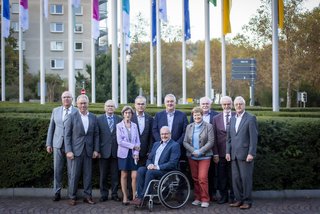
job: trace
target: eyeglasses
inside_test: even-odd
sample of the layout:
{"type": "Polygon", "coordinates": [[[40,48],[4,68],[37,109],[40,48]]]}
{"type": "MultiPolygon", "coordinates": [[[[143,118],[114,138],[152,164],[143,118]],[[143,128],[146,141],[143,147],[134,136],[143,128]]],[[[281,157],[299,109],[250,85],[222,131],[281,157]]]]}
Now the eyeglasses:
{"type": "Polygon", "coordinates": [[[210,103],[201,103],[201,105],[210,105],[210,103]]]}
{"type": "Polygon", "coordinates": [[[106,107],[110,107],[108,108],[113,107],[114,107],[114,105],[106,105],[106,107]]]}
{"type": "Polygon", "coordinates": [[[221,105],[226,106],[230,106],[232,104],[230,103],[224,103],[221,105]]]}
{"type": "Polygon", "coordinates": [[[160,133],[160,135],[169,135],[171,133],[160,133]]]}
{"type": "Polygon", "coordinates": [[[136,103],[136,105],[140,105],[141,106],[145,105],[145,103],[136,103]]]}
{"type": "Polygon", "coordinates": [[[65,99],[71,99],[73,97],[67,96],[65,96],[61,98],[65,99]]]}

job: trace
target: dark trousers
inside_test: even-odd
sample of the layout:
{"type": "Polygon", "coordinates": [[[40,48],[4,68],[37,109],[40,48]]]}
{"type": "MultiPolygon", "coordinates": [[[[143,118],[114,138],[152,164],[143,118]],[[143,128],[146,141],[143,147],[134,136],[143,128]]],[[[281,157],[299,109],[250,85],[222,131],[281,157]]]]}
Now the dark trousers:
{"type": "Polygon", "coordinates": [[[100,191],[101,197],[108,197],[109,190],[111,185],[111,195],[114,196],[119,196],[117,195],[119,184],[119,176],[118,163],[118,159],[116,158],[111,157],[106,159],[104,158],[100,158],[99,162],[100,174],[100,191]],[[108,189],[108,179],[109,175],[111,177],[109,187],[108,189]]]}
{"type": "Polygon", "coordinates": [[[209,188],[209,195],[210,197],[215,196],[216,196],[217,188],[217,165],[214,163],[213,158],[211,158],[209,170],[208,174],[209,188]]]}
{"type": "Polygon", "coordinates": [[[231,167],[231,162],[229,162],[223,157],[219,157],[218,168],[218,189],[220,194],[222,198],[227,199],[229,198],[232,202],[234,199],[234,195],[232,187],[231,167]],[[228,192],[228,191],[230,190],[230,196],[228,192]]]}

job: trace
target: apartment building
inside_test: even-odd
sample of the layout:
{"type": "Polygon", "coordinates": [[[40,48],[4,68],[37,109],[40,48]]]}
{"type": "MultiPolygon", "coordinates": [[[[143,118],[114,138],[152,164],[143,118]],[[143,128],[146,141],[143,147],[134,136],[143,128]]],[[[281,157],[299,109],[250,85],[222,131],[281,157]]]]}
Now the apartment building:
{"type": "MultiPolygon", "coordinates": [[[[58,74],[63,78],[68,78],[68,42],[68,28],[70,23],[68,23],[68,0],[48,0],[49,5],[48,12],[48,19],[44,19],[43,33],[44,37],[44,64],[46,74],[58,74]]],[[[82,0],[79,8],[75,9],[74,14],[75,25],[74,26],[74,42],[73,46],[74,56],[74,63],[75,73],[80,72],[87,75],[85,71],[87,64],[91,65],[91,17],[92,15],[91,0],[82,0]]],[[[24,58],[29,67],[29,72],[33,74],[38,74],[40,70],[40,0],[29,0],[29,29],[23,33],[23,42],[24,58]]],[[[11,16],[11,26],[15,32],[14,35],[18,39],[19,25],[19,0],[10,0],[11,8],[10,7],[11,16]]],[[[107,42],[106,29],[104,29],[95,48],[98,50],[105,50],[108,45],[107,42]]],[[[99,10],[102,11],[102,19],[106,19],[106,10],[107,0],[99,1],[99,10]]]]}

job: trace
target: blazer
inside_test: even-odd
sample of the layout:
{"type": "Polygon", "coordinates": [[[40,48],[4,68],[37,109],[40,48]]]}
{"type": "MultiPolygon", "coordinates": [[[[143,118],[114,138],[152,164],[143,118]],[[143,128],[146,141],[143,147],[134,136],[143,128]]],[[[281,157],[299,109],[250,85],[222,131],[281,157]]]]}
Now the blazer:
{"type": "MultiPolygon", "coordinates": [[[[212,125],[212,120],[215,116],[219,114],[219,113],[215,111],[212,109],[211,108],[209,112],[210,118],[210,122],[212,125]]],[[[194,122],[193,115],[192,113],[190,119],[190,124],[194,122]]]]}
{"type": "Polygon", "coordinates": [[[122,118],[114,114],[113,113],[114,127],[112,131],[112,133],[110,130],[107,117],[106,114],[104,114],[98,117],[99,137],[100,152],[101,158],[105,158],[106,159],[111,157],[117,158],[117,152],[118,148],[116,132],[116,124],[120,123],[122,120],[122,118]]]}
{"type": "Polygon", "coordinates": [[[141,145],[140,144],[140,148],[139,157],[143,158],[147,156],[151,151],[154,140],[153,138],[152,131],[153,119],[150,115],[145,112],[144,114],[145,122],[145,126],[143,131],[140,135],[140,130],[139,128],[138,121],[136,113],[134,113],[131,121],[137,124],[138,131],[141,145]]]}
{"type": "MultiPolygon", "coordinates": [[[[181,153],[180,150],[180,145],[176,142],[173,140],[171,138],[161,154],[158,163],[160,170],[167,171],[177,170],[181,153]]],[[[150,164],[154,164],[155,160],[156,152],[158,148],[160,145],[161,141],[159,142],[155,142],[153,146],[150,154],[147,161],[146,166],[150,164]]]]}
{"type": "MultiPolygon", "coordinates": [[[[123,120],[121,122],[116,125],[116,131],[118,147],[117,156],[120,158],[127,158],[129,150],[134,148],[134,146],[139,146],[140,148],[140,142],[138,130],[137,126],[135,123],[131,122],[131,142],[129,139],[128,133],[123,120]]],[[[133,155],[139,155],[139,151],[133,150],[133,155]]]]}
{"type": "MultiPolygon", "coordinates": [[[[186,126],[188,125],[188,122],[186,114],[178,110],[175,110],[174,116],[171,133],[171,138],[182,146],[185,133],[186,126]]],[[[164,126],[168,126],[167,115],[166,111],[164,109],[163,111],[156,113],[153,124],[153,136],[156,142],[157,141],[161,141],[160,133],[160,129],[164,126]]]]}
{"type": "Polygon", "coordinates": [[[76,111],[68,116],[65,122],[65,149],[66,153],[73,152],[75,156],[80,156],[84,149],[87,156],[92,157],[93,151],[100,152],[99,143],[99,130],[96,116],[91,113],[88,114],[89,124],[88,129],[86,134],[84,128],[81,118],[80,112],[76,111]]]}
{"type": "MultiPolygon", "coordinates": [[[[223,112],[221,112],[212,119],[213,130],[214,136],[214,141],[215,143],[213,149],[214,155],[219,155],[219,157],[221,157],[225,158],[226,153],[226,149],[227,131],[224,125],[224,120],[225,120],[223,112]]],[[[235,113],[231,111],[230,120],[233,116],[234,118],[235,113]]]]}
{"type": "MultiPolygon", "coordinates": [[[[203,124],[202,124],[200,133],[199,138],[200,143],[199,144],[199,151],[202,155],[203,156],[213,156],[212,148],[214,144],[213,130],[213,126],[209,123],[203,121],[203,124]]],[[[183,143],[183,144],[186,149],[186,153],[187,157],[191,157],[192,152],[196,151],[192,144],[193,135],[195,126],[195,123],[192,123],[187,126],[185,136],[183,143]]]]}
{"type": "Polygon", "coordinates": [[[231,118],[229,129],[229,133],[227,139],[226,152],[227,154],[231,154],[231,159],[234,160],[236,159],[241,160],[246,160],[247,155],[250,154],[255,157],[256,155],[257,144],[258,138],[258,129],[257,124],[256,117],[246,112],[245,111],[242,118],[238,128],[238,132],[235,131],[236,118],[234,117],[231,118]]]}
{"type": "MultiPolygon", "coordinates": [[[[56,148],[62,148],[62,147],[64,140],[64,122],[62,119],[62,118],[64,111],[63,112],[64,107],[63,106],[59,106],[59,107],[54,108],[52,112],[49,126],[47,134],[46,145],[46,146],[50,146],[56,148]]],[[[78,111],[78,109],[72,106],[71,111],[68,115],[78,111]]]]}

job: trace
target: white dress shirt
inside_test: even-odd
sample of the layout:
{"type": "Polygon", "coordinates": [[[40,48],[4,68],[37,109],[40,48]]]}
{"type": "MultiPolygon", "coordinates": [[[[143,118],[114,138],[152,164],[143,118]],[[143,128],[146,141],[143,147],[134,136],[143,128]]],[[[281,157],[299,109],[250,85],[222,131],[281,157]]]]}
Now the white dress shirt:
{"type": "Polygon", "coordinates": [[[238,116],[238,115],[235,116],[236,120],[235,129],[237,133],[238,131],[238,129],[241,121],[244,113],[246,112],[244,111],[243,113],[238,116]]]}
{"type": "Polygon", "coordinates": [[[88,130],[89,124],[89,116],[88,118],[89,112],[87,112],[84,116],[83,114],[79,112],[81,116],[82,123],[84,127],[85,133],[86,134],[88,130]]]}

